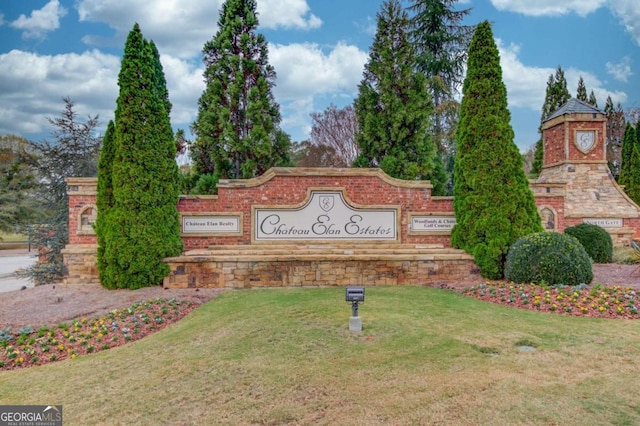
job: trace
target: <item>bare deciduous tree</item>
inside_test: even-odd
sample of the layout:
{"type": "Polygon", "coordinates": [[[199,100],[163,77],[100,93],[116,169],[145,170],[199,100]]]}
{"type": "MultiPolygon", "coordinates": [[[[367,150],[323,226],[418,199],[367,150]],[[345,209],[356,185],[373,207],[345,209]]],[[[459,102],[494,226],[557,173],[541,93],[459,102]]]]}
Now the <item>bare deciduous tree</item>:
{"type": "Polygon", "coordinates": [[[358,155],[359,150],[355,140],[355,136],[357,128],[357,121],[354,108],[350,105],[340,109],[332,103],[327,109],[320,113],[311,113],[312,122],[311,137],[311,144],[318,146],[326,146],[332,149],[335,153],[339,161],[334,163],[334,167],[350,167],[358,155]]]}

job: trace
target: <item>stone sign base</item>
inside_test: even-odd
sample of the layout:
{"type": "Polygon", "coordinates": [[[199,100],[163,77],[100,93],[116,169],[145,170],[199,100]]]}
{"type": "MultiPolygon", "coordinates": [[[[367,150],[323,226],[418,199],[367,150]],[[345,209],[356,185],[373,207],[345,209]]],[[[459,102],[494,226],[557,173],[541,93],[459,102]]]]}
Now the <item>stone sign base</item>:
{"type": "Polygon", "coordinates": [[[74,245],[68,245],[62,250],[63,258],[64,278],[62,284],[90,284],[99,283],[99,277],[97,267],[97,245],[91,244],[76,244],[74,245]]]}
{"type": "Polygon", "coordinates": [[[163,283],[165,288],[241,288],[264,287],[373,285],[436,285],[442,282],[465,278],[478,273],[473,257],[463,251],[436,245],[385,244],[350,246],[330,245],[215,246],[205,250],[195,250],[187,252],[182,256],[164,259],[172,270],[163,283]]]}

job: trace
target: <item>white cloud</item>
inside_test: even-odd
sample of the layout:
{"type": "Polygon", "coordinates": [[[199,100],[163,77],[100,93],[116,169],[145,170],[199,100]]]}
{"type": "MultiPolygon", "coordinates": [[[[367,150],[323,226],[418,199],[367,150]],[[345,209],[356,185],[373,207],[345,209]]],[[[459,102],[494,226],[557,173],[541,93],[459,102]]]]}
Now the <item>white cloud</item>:
{"type": "Polygon", "coordinates": [[[629,77],[633,74],[631,70],[631,61],[629,56],[624,56],[620,62],[616,64],[609,62],[607,62],[605,66],[607,73],[613,76],[617,80],[623,82],[627,82],[629,77]]]}
{"type": "Polygon", "coordinates": [[[60,25],[60,18],[66,15],[67,10],[61,6],[58,0],[51,0],[41,9],[32,11],[29,17],[22,14],[14,21],[10,23],[10,26],[23,31],[23,38],[42,38],[48,32],[58,29],[60,25]]]}
{"type": "MultiPolygon", "coordinates": [[[[505,46],[497,39],[503,73],[503,80],[507,88],[510,107],[521,107],[540,112],[543,104],[546,90],[546,83],[550,75],[555,73],[555,68],[536,67],[523,64],[518,56],[520,47],[513,44],[505,46]]],[[[626,93],[619,91],[612,91],[605,88],[603,83],[592,72],[570,68],[563,68],[567,82],[567,87],[572,96],[576,95],[578,80],[582,76],[589,93],[593,90],[600,107],[603,107],[607,96],[611,96],[614,103],[623,102],[627,99],[626,93]]]]}
{"type": "Polygon", "coordinates": [[[640,45],[640,2],[636,0],[540,0],[533,1],[528,0],[490,0],[494,7],[499,10],[523,14],[529,16],[556,16],[574,13],[580,16],[584,17],[602,7],[607,7],[617,16],[638,45],[640,45]]]}
{"type": "Polygon", "coordinates": [[[270,44],[269,48],[270,62],[275,68],[278,78],[274,93],[281,106],[281,112],[283,117],[282,128],[291,133],[294,140],[301,140],[309,136],[311,122],[309,114],[318,108],[319,98],[333,100],[345,98],[353,99],[357,93],[357,86],[361,80],[364,67],[369,55],[355,46],[339,43],[326,54],[317,44],[308,44],[283,45],[270,44]]]}
{"type": "Polygon", "coordinates": [[[570,13],[575,13],[581,16],[585,16],[603,6],[608,0],[538,0],[534,1],[528,0],[490,0],[495,8],[501,11],[509,11],[531,16],[549,16],[562,15],[570,13]]]}
{"type": "MultiPolygon", "coordinates": [[[[225,0],[191,0],[187,2],[180,0],[154,0],[152,8],[147,0],[80,0],[77,5],[80,21],[99,22],[105,23],[115,30],[115,45],[124,45],[125,38],[137,21],[145,37],[154,41],[160,52],[180,58],[189,58],[199,55],[205,42],[211,39],[218,30],[217,25],[220,9],[225,0]]],[[[266,28],[299,28],[308,29],[317,28],[322,24],[321,20],[311,13],[305,0],[260,0],[257,7],[260,26],[266,28]]],[[[91,45],[98,45],[110,42],[95,36],[86,36],[82,40],[91,45]]]]}
{"type": "MultiPolygon", "coordinates": [[[[179,0],[155,0],[152,7],[147,0],[80,0],[77,5],[80,21],[97,22],[105,23],[115,30],[115,38],[112,43],[122,47],[127,36],[136,21],[140,26],[145,38],[153,40],[161,53],[168,54],[181,58],[189,58],[199,54],[205,42],[213,36],[217,30],[218,13],[223,0],[194,0],[187,2],[179,0]]],[[[89,44],[100,44],[109,42],[93,36],[86,36],[82,40],[89,44]]]]}
{"type": "Polygon", "coordinates": [[[614,13],[622,22],[626,29],[632,36],[638,45],[640,46],[640,2],[637,0],[610,0],[610,7],[614,13]]]}
{"type": "Polygon", "coordinates": [[[504,46],[500,40],[496,40],[499,50],[503,75],[503,80],[507,88],[509,105],[513,107],[523,107],[540,112],[544,99],[547,79],[555,70],[551,68],[527,66],[521,62],[518,56],[521,47],[512,43],[508,46],[504,46]]]}
{"type": "Polygon", "coordinates": [[[42,55],[16,50],[0,55],[0,73],[3,77],[0,81],[0,133],[29,134],[47,132],[51,129],[46,117],[56,116],[63,108],[62,97],[69,96],[76,106],[76,112],[82,117],[98,114],[104,125],[113,116],[117,94],[117,78],[120,62],[118,57],[107,55],[95,50],[80,54],[42,55]]]}
{"type": "Polygon", "coordinates": [[[278,28],[276,27],[291,28],[312,29],[319,28],[322,24],[322,20],[313,14],[309,13],[310,9],[306,0],[259,0],[257,6],[258,17],[261,27],[268,28],[278,28]]]}
{"type": "MultiPolygon", "coordinates": [[[[99,115],[101,128],[105,128],[108,121],[113,118],[118,92],[117,78],[120,68],[120,58],[94,50],[78,54],[42,55],[16,50],[0,55],[0,73],[3,77],[0,81],[0,133],[29,134],[47,133],[51,127],[46,118],[57,116],[62,107],[62,97],[68,96],[74,103],[79,117],[83,118],[89,115],[99,115]]],[[[203,69],[191,62],[167,55],[160,55],[173,108],[171,113],[172,123],[188,131],[189,124],[194,120],[197,112],[197,101],[204,88],[202,75],[203,69]]]]}
{"type": "Polygon", "coordinates": [[[339,43],[326,55],[317,44],[307,44],[294,44],[286,45],[270,44],[269,49],[270,61],[273,65],[278,75],[278,85],[275,90],[279,98],[290,99],[312,96],[321,93],[336,93],[343,92],[356,93],[357,85],[361,78],[363,69],[368,57],[367,53],[363,52],[356,46],[339,43]]]}
{"type": "MultiPolygon", "coordinates": [[[[93,50],[78,54],[42,55],[16,50],[0,55],[0,73],[3,77],[0,81],[0,133],[32,134],[45,133],[51,130],[46,117],[56,117],[62,108],[61,97],[68,96],[74,101],[79,117],[99,114],[102,129],[112,119],[118,94],[117,77],[120,67],[120,58],[93,50]]],[[[340,43],[325,53],[316,45],[270,45],[270,62],[275,68],[278,76],[274,93],[280,105],[283,118],[282,127],[297,140],[308,136],[310,123],[309,114],[318,108],[320,99],[353,99],[368,55],[354,46],[340,43]]],[[[198,99],[204,90],[203,69],[199,58],[186,59],[161,53],[161,59],[173,108],[171,114],[172,124],[188,131],[190,123],[196,119],[198,99]]]]}
{"type": "Polygon", "coordinates": [[[189,125],[196,119],[198,104],[198,100],[205,87],[203,76],[203,69],[200,65],[200,61],[197,62],[197,67],[194,61],[186,61],[179,58],[168,55],[161,55],[161,61],[167,82],[167,87],[172,105],[171,122],[189,132],[189,125]]]}

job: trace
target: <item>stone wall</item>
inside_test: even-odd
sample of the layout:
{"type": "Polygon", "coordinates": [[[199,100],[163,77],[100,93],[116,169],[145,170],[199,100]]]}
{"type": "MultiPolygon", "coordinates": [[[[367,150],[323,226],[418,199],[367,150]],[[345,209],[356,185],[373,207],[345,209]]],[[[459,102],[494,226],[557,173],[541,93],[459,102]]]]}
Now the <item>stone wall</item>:
{"type": "Polygon", "coordinates": [[[245,246],[226,250],[222,248],[207,250],[197,250],[183,256],[167,259],[172,271],[164,280],[164,288],[240,288],[263,287],[373,285],[428,285],[433,286],[457,280],[468,282],[469,278],[480,278],[473,257],[461,251],[431,245],[426,247],[417,245],[377,245],[355,247],[345,244],[334,246],[279,246],[259,247],[245,246]]]}

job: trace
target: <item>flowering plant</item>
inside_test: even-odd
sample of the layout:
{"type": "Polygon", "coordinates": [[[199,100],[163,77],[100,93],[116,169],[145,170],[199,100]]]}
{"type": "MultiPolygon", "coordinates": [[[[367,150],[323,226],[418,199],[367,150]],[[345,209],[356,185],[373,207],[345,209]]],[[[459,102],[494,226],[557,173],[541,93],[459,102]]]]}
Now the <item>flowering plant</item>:
{"type": "Polygon", "coordinates": [[[36,331],[30,327],[19,330],[14,334],[4,329],[0,343],[0,370],[22,368],[67,359],[74,359],[78,356],[112,348],[141,338],[181,319],[197,306],[191,302],[183,302],[173,299],[159,299],[137,303],[125,309],[114,310],[105,315],[90,319],[84,318],[76,319],[68,323],[61,323],[54,327],[42,327],[36,331]]]}
{"type": "Polygon", "coordinates": [[[517,284],[505,282],[496,282],[483,284],[464,289],[463,294],[480,299],[496,303],[534,310],[567,314],[580,316],[635,319],[640,318],[638,311],[640,301],[637,291],[630,287],[596,285],[590,288],[585,285],[581,285],[570,287],[537,285],[531,284],[517,284]]]}

